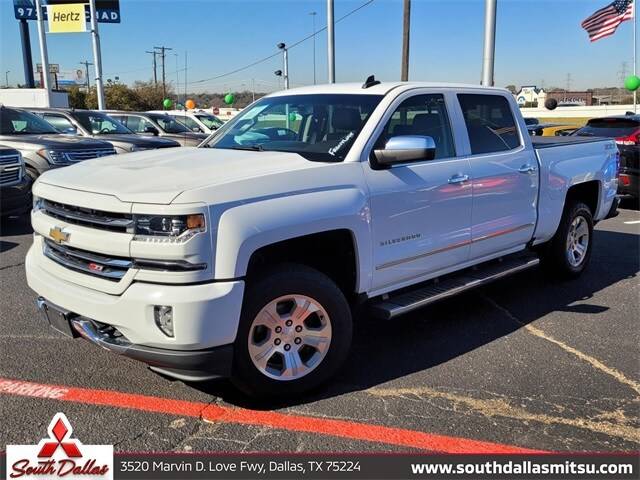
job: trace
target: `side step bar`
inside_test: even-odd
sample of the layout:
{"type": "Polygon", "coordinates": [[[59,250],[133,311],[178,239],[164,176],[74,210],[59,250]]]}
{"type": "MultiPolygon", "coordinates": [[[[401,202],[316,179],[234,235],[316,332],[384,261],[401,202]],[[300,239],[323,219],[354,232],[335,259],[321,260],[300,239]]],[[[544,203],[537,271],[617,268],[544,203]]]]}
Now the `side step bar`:
{"type": "Polygon", "coordinates": [[[423,283],[417,288],[391,296],[371,305],[371,313],[375,318],[387,320],[438,301],[458,294],[467,290],[487,284],[493,281],[530,268],[539,264],[539,258],[531,253],[530,255],[521,255],[488,262],[442,278],[423,283]]]}

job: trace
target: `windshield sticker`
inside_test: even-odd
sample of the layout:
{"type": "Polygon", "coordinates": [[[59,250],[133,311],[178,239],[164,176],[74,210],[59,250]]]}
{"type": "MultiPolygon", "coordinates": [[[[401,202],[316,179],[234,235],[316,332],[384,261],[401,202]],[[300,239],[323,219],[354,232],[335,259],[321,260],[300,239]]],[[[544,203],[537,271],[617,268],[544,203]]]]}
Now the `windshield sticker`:
{"type": "Polygon", "coordinates": [[[354,137],[354,132],[350,131],[346,136],[341,139],[337,145],[333,147],[328,150],[328,154],[332,155],[333,156],[343,148],[346,143],[354,137]]]}

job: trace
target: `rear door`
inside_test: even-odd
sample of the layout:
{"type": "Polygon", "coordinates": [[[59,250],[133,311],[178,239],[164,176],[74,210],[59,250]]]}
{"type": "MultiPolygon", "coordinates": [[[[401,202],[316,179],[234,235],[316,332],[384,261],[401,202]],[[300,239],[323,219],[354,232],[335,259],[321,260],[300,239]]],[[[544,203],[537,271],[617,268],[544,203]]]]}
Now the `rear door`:
{"type": "Polygon", "coordinates": [[[523,132],[518,126],[513,109],[515,104],[509,101],[506,96],[496,93],[458,93],[457,95],[468,136],[469,159],[472,179],[473,198],[470,259],[474,260],[510,251],[523,246],[532,238],[536,222],[539,175],[536,158],[531,148],[527,148],[523,132]]]}

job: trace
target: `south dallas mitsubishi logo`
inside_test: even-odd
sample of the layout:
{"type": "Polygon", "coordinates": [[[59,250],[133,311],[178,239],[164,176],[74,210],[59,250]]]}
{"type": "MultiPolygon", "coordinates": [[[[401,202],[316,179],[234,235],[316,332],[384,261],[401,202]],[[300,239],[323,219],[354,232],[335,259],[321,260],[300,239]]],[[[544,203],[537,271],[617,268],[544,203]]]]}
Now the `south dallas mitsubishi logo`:
{"type": "Polygon", "coordinates": [[[49,232],[49,237],[59,244],[60,244],[69,240],[70,234],[63,231],[64,230],[60,227],[56,226],[52,228],[51,228],[49,232]]]}
{"type": "Polygon", "coordinates": [[[6,458],[6,479],[27,478],[63,478],[72,480],[85,479],[113,480],[113,446],[107,445],[84,445],[77,439],[72,437],[73,430],[69,421],[63,413],[56,413],[48,427],[48,437],[44,438],[36,445],[7,445],[6,458]]]}

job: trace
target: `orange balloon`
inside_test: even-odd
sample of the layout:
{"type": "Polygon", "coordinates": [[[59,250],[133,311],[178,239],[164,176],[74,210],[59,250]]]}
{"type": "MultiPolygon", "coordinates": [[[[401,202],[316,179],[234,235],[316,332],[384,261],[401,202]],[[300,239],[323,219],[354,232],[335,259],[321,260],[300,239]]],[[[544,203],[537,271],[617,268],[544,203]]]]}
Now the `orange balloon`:
{"type": "Polygon", "coordinates": [[[194,109],[196,105],[194,101],[192,99],[188,99],[185,103],[185,105],[187,108],[188,109],[194,109]]]}

